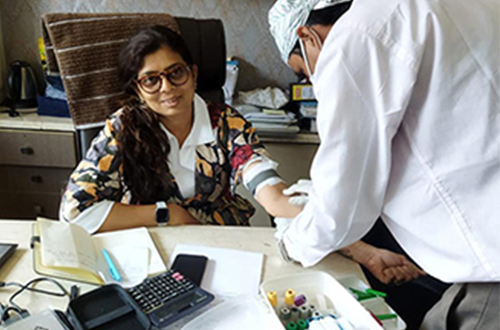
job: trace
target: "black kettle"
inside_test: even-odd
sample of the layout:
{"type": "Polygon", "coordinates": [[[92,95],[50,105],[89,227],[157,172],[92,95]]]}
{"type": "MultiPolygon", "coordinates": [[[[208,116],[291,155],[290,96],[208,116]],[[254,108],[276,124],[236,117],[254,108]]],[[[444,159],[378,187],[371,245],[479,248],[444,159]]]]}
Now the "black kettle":
{"type": "Polygon", "coordinates": [[[37,85],[34,73],[29,63],[21,61],[15,61],[10,66],[10,70],[7,81],[9,104],[12,109],[32,108],[37,106],[37,85]]]}

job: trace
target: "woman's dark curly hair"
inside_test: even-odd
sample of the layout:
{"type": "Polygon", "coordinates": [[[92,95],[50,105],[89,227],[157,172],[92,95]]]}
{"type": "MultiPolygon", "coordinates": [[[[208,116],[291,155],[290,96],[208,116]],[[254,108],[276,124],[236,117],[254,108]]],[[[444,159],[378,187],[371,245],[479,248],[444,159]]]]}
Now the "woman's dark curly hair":
{"type": "Polygon", "coordinates": [[[171,175],[167,160],[170,149],[167,135],[161,130],[159,116],[146,105],[140,101],[135,90],[135,80],[139,71],[142,67],[146,56],[159,50],[162,46],[166,46],[181,56],[188,66],[194,65],[190,52],[181,36],[175,32],[163,26],[154,26],[142,30],[132,37],[129,42],[121,51],[119,57],[119,76],[124,86],[124,90],[131,96],[124,104],[121,117],[122,126],[117,135],[117,139],[119,147],[119,155],[123,168],[123,179],[132,196],[131,204],[152,204],[158,201],[167,201],[174,193],[168,184],[171,180],[171,175]]]}

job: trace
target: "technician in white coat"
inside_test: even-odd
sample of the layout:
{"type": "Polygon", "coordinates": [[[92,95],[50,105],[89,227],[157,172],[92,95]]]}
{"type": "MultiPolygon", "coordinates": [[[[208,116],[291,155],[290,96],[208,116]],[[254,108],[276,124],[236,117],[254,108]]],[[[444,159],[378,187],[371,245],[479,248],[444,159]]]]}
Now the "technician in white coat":
{"type": "Polygon", "coordinates": [[[348,10],[333,25],[305,24],[312,10],[347,2],[343,0],[278,0],[269,13],[270,27],[282,57],[297,73],[302,72],[309,76],[319,103],[317,121],[321,143],[311,169],[312,188],[309,194],[309,201],[284,234],[282,244],[290,257],[306,266],[315,264],[328,254],[360,239],[380,216],[405,250],[426,272],[445,282],[455,283],[425,318],[423,329],[499,329],[500,240],[498,236],[500,221],[500,14],[498,0],[354,0],[348,10]]]}

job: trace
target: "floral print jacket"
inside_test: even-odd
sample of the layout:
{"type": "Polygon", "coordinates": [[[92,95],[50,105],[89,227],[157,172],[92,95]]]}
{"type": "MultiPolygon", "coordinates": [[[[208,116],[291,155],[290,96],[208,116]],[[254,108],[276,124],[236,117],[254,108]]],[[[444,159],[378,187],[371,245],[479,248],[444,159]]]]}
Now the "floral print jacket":
{"type": "MultiPolygon", "coordinates": [[[[167,202],[181,205],[203,224],[234,225],[249,225],[249,218],[254,214],[254,208],[248,201],[235,193],[235,186],[240,183],[243,166],[254,157],[268,156],[264,148],[255,133],[255,128],[240,114],[229,106],[206,102],[215,138],[214,142],[196,147],[195,193],[193,197],[184,199],[180,193],[174,177],[170,182],[176,194],[167,202]]],[[[105,200],[129,204],[132,199],[131,193],[124,184],[121,164],[117,157],[118,147],[115,137],[121,126],[120,111],[116,111],[107,121],[104,128],[93,142],[89,152],[72,173],[61,203],[61,214],[65,221],[72,221],[82,212],[96,203],[105,200]]]]}

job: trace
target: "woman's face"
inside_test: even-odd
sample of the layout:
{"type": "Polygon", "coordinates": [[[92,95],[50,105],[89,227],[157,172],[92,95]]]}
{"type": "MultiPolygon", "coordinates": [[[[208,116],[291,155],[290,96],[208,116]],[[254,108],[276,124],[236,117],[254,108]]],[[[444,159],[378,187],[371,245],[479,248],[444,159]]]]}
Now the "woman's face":
{"type": "Polygon", "coordinates": [[[145,57],[143,67],[139,70],[137,80],[142,82],[137,84],[137,91],[140,98],[155,112],[163,117],[191,116],[192,104],[194,98],[197,72],[197,67],[194,65],[186,70],[187,64],[178,53],[163,45],[159,50],[145,57]],[[160,88],[154,93],[158,86],[160,88]]]}

